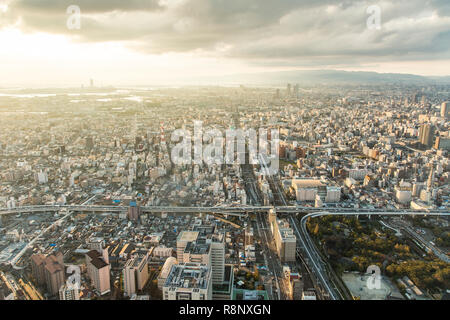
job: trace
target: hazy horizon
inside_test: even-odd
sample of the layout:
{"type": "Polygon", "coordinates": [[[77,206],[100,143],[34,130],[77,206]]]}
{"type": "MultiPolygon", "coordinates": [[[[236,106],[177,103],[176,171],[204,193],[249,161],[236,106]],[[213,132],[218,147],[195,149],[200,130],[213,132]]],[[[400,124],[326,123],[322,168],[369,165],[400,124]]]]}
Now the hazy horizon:
{"type": "Polygon", "coordinates": [[[450,76],[450,4],[445,0],[378,2],[365,1],[297,0],[272,1],[268,0],[231,1],[211,0],[139,0],[132,1],[4,0],[0,2],[0,41],[4,44],[0,50],[1,72],[0,87],[76,87],[89,84],[89,79],[93,78],[96,84],[103,86],[128,86],[162,84],[196,85],[204,79],[226,77],[233,75],[299,70],[329,70],[408,74],[427,76],[450,76]],[[80,22],[75,28],[70,27],[73,22],[80,22]],[[71,9],[74,4],[80,13],[71,9]]]}

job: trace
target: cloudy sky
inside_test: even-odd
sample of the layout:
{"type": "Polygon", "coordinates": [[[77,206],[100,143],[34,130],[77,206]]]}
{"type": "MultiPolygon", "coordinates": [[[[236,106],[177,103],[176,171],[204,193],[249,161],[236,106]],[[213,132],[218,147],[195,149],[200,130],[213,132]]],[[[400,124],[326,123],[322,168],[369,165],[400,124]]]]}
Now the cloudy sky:
{"type": "Polygon", "coordinates": [[[90,78],[94,78],[97,84],[108,85],[171,84],[204,77],[217,77],[231,74],[303,69],[327,69],[405,73],[425,75],[450,75],[450,0],[444,0],[343,1],[321,0],[0,0],[0,86],[26,85],[31,86],[58,85],[62,86],[87,84],[90,78]],[[379,30],[367,27],[367,20],[373,16],[366,9],[375,5],[381,9],[381,22],[379,30]],[[77,21],[66,11],[70,5],[76,5],[81,9],[80,29],[68,29],[68,22],[77,21]]]}

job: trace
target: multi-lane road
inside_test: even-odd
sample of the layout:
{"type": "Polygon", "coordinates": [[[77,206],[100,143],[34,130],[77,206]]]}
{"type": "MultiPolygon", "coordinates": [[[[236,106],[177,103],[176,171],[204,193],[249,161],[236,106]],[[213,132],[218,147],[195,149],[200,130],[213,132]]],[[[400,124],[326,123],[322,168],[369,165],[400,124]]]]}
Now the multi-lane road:
{"type": "MultiPolygon", "coordinates": [[[[144,206],[140,207],[142,214],[169,213],[215,213],[242,216],[246,216],[249,213],[258,213],[256,212],[266,213],[275,208],[278,213],[295,214],[299,214],[314,213],[326,211],[330,213],[340,214],[369,215],[387,215],[391,214],[398,215],[402,214],[421,215],[447,215],[450,211],[445,209],[427,210],[421,211],[419,210],[405,209],[398,210],[394,209],[376,209],[362,208],[358,209],[348,208],[321,208],[298,206],[228,206],[206,207],[184,207],[162,206],[144,206]]],[[[68,211],[85,212],[97,213],[96,212],[122,213],[128,210],[128,206],[82,205],[49,205],[27,206],[11,208],[0,208],[0,215],[28,213],[56,212],[64,209],[68,211]]]]}
{"type": "MultiPolygon", "coordinates": [[[[24,268],[16,265],[19,260],[25,253],[29,248],[31,248],[38,239],[43,236],[50,230],[55,226],[59,224],[66,219],[71,215],[72,215],[73,211],[67,211],[67,213],[62,217],[43,230],[24,247],[11,261],[11,264],[15,270],[20,270],[24,268]]],[[[89,203],[97,197],[93,196],[81,204],[85,205],[89,203]]]]}
{"type": "Polygon", "coordinates": [[[436,246],[435,244],[430,241],[428,241],[421,235],[409,225],[404,221],[398,221],[392,223],[395,227],[406,232],[409,236],[417,241],[427,250],[433,252],[433,254],[441,260],[447,263],[450,263],[450,259],[447,254],[437,247],[436,246]]]}
{"type": "Polygon", "coordinates": [[[281,264],[280,260],[276,253],[275,244],[269,228],[267,220],[267,216],[257,212],[256,217],[257,231],[259,235],[261,241],[265,264],[268,268],[270,272],[276,288],[275,292],[273,292],[273,296],[277,297],[279,301],[287,299],[288,291],[283,280],[283,268],[281,264]]]}
{"type": "MultiPolygon", "coordinates": [[[[249,213],[257,213],[258,224],[260,227],[262,238],[267,244],[266,258],[272,266],[278,289],[278,297],[281,298],[284,293],[284,288],[280,287],[279,279],[282,279],[282,272],[280,267],[273,264],[280,259],[271,255],[276,251],[270,249],[270,245],[273,244],[272,238],[268,230],[266,218],[263,214],[267,214],[271,209],[275,209],[277,213],[291,214],[291,222],[307,259],[309,269],[311,269],[319,282],[322,288],[327,291],[331,299],[335,300],[343,298],[337,287],[329,277],[326,264],[321,258],[306,229],[306,223],[307,219],[330,215],[350,215],[357,216],[361,215],[396,216],[407,215],[440,216],[450,216],[449,210],[427,210],[423,211],[411,210],[379,209],[316,208],[295,206],[240,206],[238,207],[141,207],[142,213],[146,214],[165,213],[210,213],[245,216],[249,213]],[[298,214],[304,214],[299,226],[295,218],[298,214]]],[[[27,213],[54,212],[63,210],[69,213],[61,219],[65,218],[73,212],[89,212],[94,213],[99,212],[122,213],[127,211],[129,207],[121,206],[109,206],[87,205],[88,201],[81,205],[76,205],[32,206],[12,208],[4,208],[0,209],[0,215],[27,213]]],[[[21,254],[13,260],[17,261],[21,254]]]]}
{"type": "MultiPolygon", "coordinates": [[[[295,218],[291,216],[291,223],[295,230],[297,237],[299,237],[303,249],[308,259],[309,266],[313,269],[314,273],[322,286],[328,293],[332,300],[339,300],[343,298],[343,294],[338,289],[332,278],[328,275],[326,263],[322,259],[306,228],[306,223],[309,219],[333,215],[339,216],[340,215],[351,215],[355,216],[362,215],[398,216],[411,214],[402,211],[394,212],[391,211],[371,213],[351,212],[329,212],[325,211],[323,212],[310,213],[301,218],[299,227],[295,218]]],[[[444,216],[450,216],[450,212],[444,212],[440,211],[438,212],[414,212],[415,215],[444,216]]]]}

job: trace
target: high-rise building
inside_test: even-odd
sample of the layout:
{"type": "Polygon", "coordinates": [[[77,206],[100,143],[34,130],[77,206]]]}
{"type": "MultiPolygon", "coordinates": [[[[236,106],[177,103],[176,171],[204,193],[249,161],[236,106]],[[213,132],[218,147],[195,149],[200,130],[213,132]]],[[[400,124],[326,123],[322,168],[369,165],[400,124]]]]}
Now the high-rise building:
{"type": "Polygon", "coordinates": [[[31,256],[31,265],[32,273],[33,277],[38,285],[42,285],[45,281],[45,275],[44,271],[45,263],[45,256],[41,254],[35,254],[31,256]]]}
{"type": "Polygon", "coordinates": [[[450,151],[450,138],[442,137],[438,136],[436,139],[434,148],[438,150],[445,150],[450,151]]]}
{"type": "Polygon", "coordinates": [[[91,250],[85,255],[86,261],[86,265],[88,274],[92,284],[95,289],[102,295],[110,292],[110,265],[107,263],[99,252],[95,250],[91,250]]]}
{"type": "Polygon", "coordinates": [[[53,296],[58,294],[60,288],[64,285],[65,281],[65,270],[64,265],[59,263],[56,259],[52,258],[46,261],[45,270],[45,279],[48,292],[53,296]]]}
{"type": "Polygon", "coordinates": [[[441,106],[441,117],[447,118],[447,120],[450,116],[450,102],[443,102],[441,106]]]}
{"type": "Polygon", "coordinates": [[[58,252],[54,255],[50,255],[46,256],[42,254],[35,254],[31,256],[31,262],[32,274],[38,285],[44,285],[45,283],[48,292],[51,296],[58,294],[60,287],[64,284],[65,280],[65,270],[63,260],[63,254],[60,252],[58,252]]]}
{"type": "Polygon", "coordinates": [[[126,262],[123,272],[124,286],[124,296],[131,296],[144,288],[149,278],[148,266],[148,262],[149,252],[136,255],[126,262]]]}
{"type": "Polygon", "coordinates": [[[421,145],[426,148],[431,148],[433,145],[435,132],[435,128],[433,125],[429,124],[426,124],[422,125],[419,131],[419,140],[421,145]]]}
{"type": "Polygon", "coordinates": [[[275,211],[271,210],[269,214],[269,221],[272,234],[274,238],[277,249],[278,254],[282,262],[290,262],[296,260],[296,237],[292,229],[288,225],[285,221],[278,219],[275,211]]]}
{"type": "Polygon", "coordinates": [[[221,284],[224,282],[225,266],[225,251],[224,234],[215,234],[212,239],[211,246],[211,264],[212,280],[213,284],[221,284]]]}

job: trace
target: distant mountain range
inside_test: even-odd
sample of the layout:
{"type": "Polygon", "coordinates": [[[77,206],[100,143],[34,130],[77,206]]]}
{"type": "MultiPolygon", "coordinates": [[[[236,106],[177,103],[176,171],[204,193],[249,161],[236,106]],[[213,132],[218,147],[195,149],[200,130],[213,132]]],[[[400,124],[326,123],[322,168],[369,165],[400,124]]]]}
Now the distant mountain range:
{"type": "MultiPolygon", "coordinates": [[[[299,70],[297,71],[269,72],[264,73],[244,74],[238,74],[218,77],[210,80],[214,82],[268,85],[291,83],[308,84],[334,84],[338,83],[343,84],[382,84],[393,83],[430,84],[435,83],[450,84],[450,76],[438,77],[431,77],[409,74],[388,73],[366,72],[336,71],[338,70],[299,70]]],[[[201,81],[209,81],[206,78],[201,81]]]]}
{"type": "MultiPolygon", "coordinates": [[[[225,85],[270,86],[278,87],[284,86],[288,83],[294,84],[298,84],[302,86],[325,84],[357,85],[400,84],[430,85],[437,84],[450,85],[450,76],[423,76],[411,74],[385,73],[358,71],[316,70],[297,70],[293,71],[269,72],[236,74],[221,76],[198,77],[182,76],[173,83],[150,83],[139,86],[134,85],[134,88],[145,87],[156,87],[189,86],[218,86],[225,85]]],[[[119,85],[115,86],[74,88],[68,87],[56,89],[52,86],[36,88],[31,87],[21,88],[0,88],[0,93],[46,93],[63,94],[69,92],[78,92],[82,93],[91,92],[112,92],[119,88],[123,88],[124,86],[119,85]]]]}

